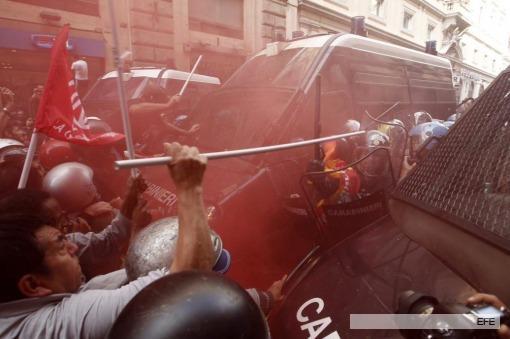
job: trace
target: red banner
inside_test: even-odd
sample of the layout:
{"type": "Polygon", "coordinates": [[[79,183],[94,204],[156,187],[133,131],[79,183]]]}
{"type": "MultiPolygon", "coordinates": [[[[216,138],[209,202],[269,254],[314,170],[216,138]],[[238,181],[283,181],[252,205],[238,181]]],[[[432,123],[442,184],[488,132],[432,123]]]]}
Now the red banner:
{"type": "Polygon", "coordinates": [[[51,62],[48,77],[35,120],[35,127],[37,131],[56,139],[84,145],[105,145],[113,143],[123,139],[125,135],[117,133],[111,132],[101,134],[92,134],[86,120],[86,116],[75,86],[75,81],[68,63],[68,57],[66,45],[68,40],[69,26],[65,25],[56,38],[51,53],[51,62]]]}

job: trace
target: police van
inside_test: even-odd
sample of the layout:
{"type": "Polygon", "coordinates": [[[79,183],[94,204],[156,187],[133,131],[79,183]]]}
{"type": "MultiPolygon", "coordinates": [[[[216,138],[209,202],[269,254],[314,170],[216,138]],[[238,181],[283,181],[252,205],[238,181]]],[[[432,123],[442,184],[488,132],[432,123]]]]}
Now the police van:
{"type": "MultiPolygon", "coordinates": [[[[222,87],[204,96],[190,113],[193,123],[201,125],[199,131],[182,142],[198,146],[201,152],[214,152],[285,143],[340,133],[346,119],[356,119],[362,122],[362,128],[370,128],[366,112],[377,117],[391,106],[395,107],[380,119],[398,118],[409,124],[413,112],[426,111],[436,118],[445,118],[454,111],[455,97],[450,62],[443,58],[351,34],[337,34],[310,37],[293,41],[270,44],[264,50],[247,60],[222,87]]],[[[211,225],[222,238],[225,246],[232,254],[232,264],[229,275],[246,286],[266,287],[294,267],[316,247],[321,232],[310,218],[310,212],[304,206],[302,189],[300,183],[309,163],[316,156],[314,146],[237,158],[210,161],[205,176],[205,198],[211,219],[211,225]],[[293,214],[286,213],[289,201],[298,207],[293,214]]],[[[154,215],[160,216],[175,213],[176,199],[165,168],[149,167],[142,171],[150,183],[147,193],[154,215]]]]}

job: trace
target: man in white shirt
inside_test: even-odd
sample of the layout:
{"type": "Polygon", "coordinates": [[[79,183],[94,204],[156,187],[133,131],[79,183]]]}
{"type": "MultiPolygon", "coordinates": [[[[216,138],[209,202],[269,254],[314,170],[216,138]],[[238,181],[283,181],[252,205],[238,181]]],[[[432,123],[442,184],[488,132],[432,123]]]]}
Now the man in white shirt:
{"type": "Polygon", "coordinates": [[[86,61],[77,56],[72,57],[74,61],[72,64],[71,68],[74,73],[75,82],[78,94],[79,94],[80,98],[83,98],[87,92],[89,84],[88,75],[88,65],[86,61]]]}
{"type": "Polygon", "coordinates": [[[0,215],[0,270],[2,274],[0,281],[0,338],[104,338],[126,304],[145,286],[167,274],[191,269],[208,270],[212,268],[214,255],[202,195],[202,180],[205,168],[206,160],[196,149],[174,143],[165,145],[166,153],[174,159],[168,166],[175,185],[179,203],[178,209],[179,229],[174,259],[166,268],[154,271],[125,285],[120,284],[125,280],[125,271],[118,271],[92,279],[87,284],[83,284],[80,264],[78,260],[78,246],[69,240],[54,227],[42,223],[33,216],[27,215],[19,219],[3,219],[0,215]]]}

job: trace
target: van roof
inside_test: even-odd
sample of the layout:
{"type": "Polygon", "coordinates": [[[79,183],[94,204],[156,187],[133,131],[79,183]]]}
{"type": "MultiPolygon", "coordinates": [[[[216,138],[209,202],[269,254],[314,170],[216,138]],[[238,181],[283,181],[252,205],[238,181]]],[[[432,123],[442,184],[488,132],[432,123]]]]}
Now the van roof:
{"type": "MultiPolygon", "coordinates": [[[[338,34],[338,37],[332,42],[331,46],[343,47],[391,57],[408,60],[414,62],[431,65],[438,67],[450,69],[452,64],[445,58],[429,54],[389,43],[352,34],[338,34]]],[[[325,45],[330,38],[335,35],[329,34],[300,39],[289,42],[282,42],[283,46],[283,50],[298,48],[319,48],[325,45]]],[[[265,49],[255,56],[263,55],[267,52],[265,49]]]]}
{"type": "Polygon", "coordinates": [[[450,69],[451,65],[449,60],[445,58],[426,53],[377,40],[366,38],[358,35],[350,34],[346,34],[340,36],[333,41],[331,45],[332,46],[344,47],[357,50],[364,51],[375,54],[407,60],[414,62],[431,65],[438,67],[450,69]]]}
{"type": "MultiPolygon", "coordinates": [[[[131,68],[132,77],[139,77],[158,78],[158,77],[163,69],[159,68],[131,68]]],[[[165,79],[169,79],[182,80],[184,81],[188,78],[189,74],[188,72],[179,71],[170,69],[166,69],[161,77],[161,78],[165,79]]],[[[216,84],[220,85],[221,83],[220,79],[216,77],[207,76],[198,74],[194,74],[191,79],[191,81],[212,84],[216,84]]],[[[101,79],[113,78],[117,77],[117,71],[112,71],[105,74],[101,79]]]]}

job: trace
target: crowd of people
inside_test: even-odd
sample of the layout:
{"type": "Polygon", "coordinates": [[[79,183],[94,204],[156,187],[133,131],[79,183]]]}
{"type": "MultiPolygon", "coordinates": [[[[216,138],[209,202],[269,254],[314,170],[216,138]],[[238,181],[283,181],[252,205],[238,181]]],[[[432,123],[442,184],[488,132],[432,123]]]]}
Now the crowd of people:
{"type": "Polygon", "coordinates": [[[35,115],[42,95],[43,87],[42,85],[36,85],[33,89],[32,94],[28,101],[28,104],[23,105],[19,103],[23,101],[23,100],[16,98],[15,92],[7,87],[0,86],[0,138],[7,138],[16,140],[26,145],[29,143],[34,124],[35,115]]]}
{"type": "MultiPolygon", "coordinates": [[[[169,174],[175,185],[178,202],[178,235],[172,245],[172,253],[165,264],[134,278],[128,276],[124,268],[127,249],[136,241],[138,234],[152,223],[143,194],[148,187],[142,176],[100,174],[107,170],[104,165],[118,158],[120,150],[113,145],[94,150],[92,158],[88,149],[52,139],[43,141],[31,170],[27,189],[16,189],[43,89],[39,84],[34,89],[26,110],[16,106],[15,93],[4,87],[0,87],[0,177],[0,269],[5,273],[0,285],[0,338],[53,338],[57,337],[102,338],[108,336],[121,312],[146,286],[188,270],[226,272],[224,262],[218,270],[220,257],[213,246],[202,194],[202,182],[207,160],[194,148],[175,143],[164,144],[165,154],[174,159],[168,165],[169,174]],[[126,195],[122,198],[110,190],[111,183],[102,183],[100,179],[127,181],[126,195]]],[[[424,153],[435,145],[426,142],[432,136],[439,138],[445,135],[450,127],[447,122],[435,121],[420,111],[410,132],[410,142],[406,141],[404,124],[396,119],[367,132],[365,136],[338,140],[321,145],[323,157],[308,170],[324,174],[310,180],[317,192],[317,208],[327,205],[349,203],[385,189],[407,174],[424,153]]],[[[270,338],[263,316],[281,299],[286,276],[271,285],[267,291],[245,289],[243,303],[253,303],[260,311],[260,318],[253,320],[260,328],[249,333],[257,333],[255,338],[270,338]]],[[[132,116],[143,116],[148,112],[160,115],[167,127],[178,134],[188,135],[198,131],[199,125],[184,130],[165,120],[165,112],[180,102],[178,96],[155,102],[147,98],[130,106],[132,116]]],[[[505,307],[495,296],[479,294],[471,298],[470,303],[484,303],[505,307]]],[[[207,323],[196,327],[200,329],[193,338],[227,338],[226,333],[207,334],[207,323]]],[[[81,74],[78,84],[81,93],[89,85],[83,74],[83,63],[76,59],[74,70],[81,74]]],[[[362,126],[357,120],[348,120],[342,132],[358,132],[362,126]]],[[[499,333],[502,338],[510,338],[510,330],[503,326],[499,333]]],[[[190,319],[170,320],[190,324],[190,319]]],[[[156,89],[147,93],[155,96],[156,89]]],[[[100,123],[95,127],[105,129],[100,123]]],[[[228,322],[229,318],[216,320],[228,322]]]]}
{"type": "MultiPolygon", "coordinates": [[[[27,337],[34,338],[76,337],[91,338],[104,338],[127,303],[147,285],[170,274],[187,270],[211,271],[215,264],[215,258],[202,196],[202,180],[207,161],[195,148],[173,144],[165,144],[165,153],[175,159],[168,165],[170,174],[174,182],[179,201],[178,214],[179,230],[172,258],[168,264],[128,283],[125,270],[120,267],[126,249],[139,231],[145,227],[150,220],[147,215],[146,204],[142,194],[147,187],[141,175],[130,179],[127,193],[110,223],[101,230],[89,231],[74,227],[66,228],[70,216],[66,211],[78,208],[80,204],[63,205],[71,196],[57,197],[44,191],[32,189],[17,190],[0,200],[0,266],[6,272],[0,288],[0,336],[7,338],[27,337]]],[[[281,300],[282,279],[271,286],[268,291],[247,291],[254,301],[267,313],[275,301],[281,300]]],[[[82,195],[87,196],[87,187],[78,181],[73,184],[82,189],[82,195]]],[[[96,204],[95,210],[102,210],[104,203],[96,204]]]]}

